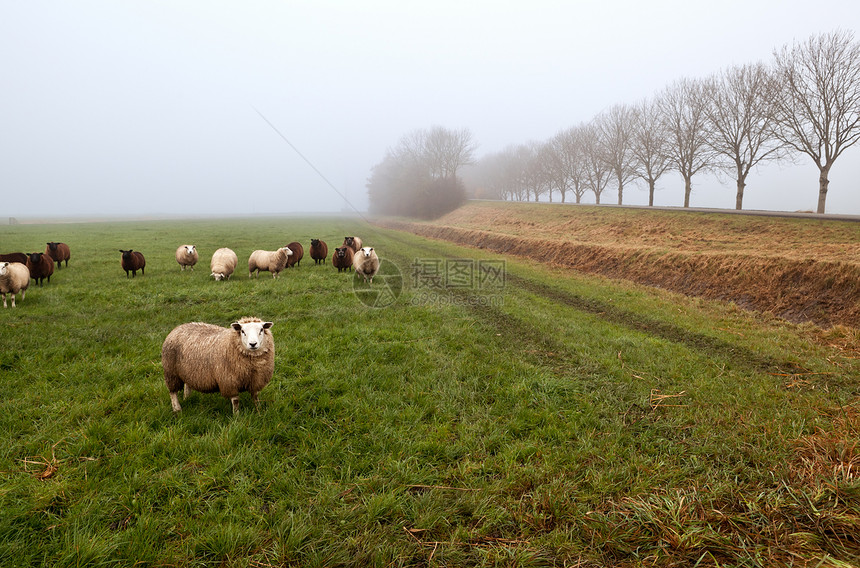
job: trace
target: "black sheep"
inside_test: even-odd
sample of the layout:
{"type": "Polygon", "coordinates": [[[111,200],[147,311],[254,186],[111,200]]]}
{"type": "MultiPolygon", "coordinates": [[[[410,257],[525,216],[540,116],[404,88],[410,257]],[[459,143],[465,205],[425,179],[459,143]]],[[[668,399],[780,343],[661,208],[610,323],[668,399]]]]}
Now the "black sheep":
{"type": "Polygon", "coordinates": [[[19,252],[14,253],[0,254],[0,262],[8,262],[12,263],[15,262],[20,263],[26,265],[28,256],[26,254],[19,252]]]}
{"type": "Polygon", "coordinates": [[[350,247],[344,246],[335,249],[332,258],[332,265],[338,269],[338,273],[344,270],[350,271],[352,267],[354,252],[350,247]]]}
{"type": "Polygon", "coordinates": [[[134,278],[139,269],[144,276],[145,260],[143,254],[138,251],[133,251],[132,249],[126,250],[118,249],[122,253],[121,264],[123,270],[125,270],[127,278],[130,271],[134,278]]]}
{"type": "Polygon", "coordinates": [[[42,286],[43,280],[47,279],[49,284],[50,278],[54,271],[54,263],[52,257],[44,253],[28,253],[26,264],[32,279],[36,280],[39,286],[42,286]]]}
{"type": "Polygon", "coordinates": [[[61,262],[65,260],[65,265],[68,266],[68,261],[70,258],[70,250],[67,244],[60,242],[48,242],[45,253],[50,255],[57,264],[57,269],[61,268],[61,262]]]}
{"type": "Polygon", "coordinates": [[[298,266],[300,262],[303,257],[304,251],[303,246],[298,242],[291,242],[286,246],[294,253],[288,256],[287,261],[286,267],[290,268],[294,266],[298,266]]]}
{"type": "Polygon", "coordinates": [[[324,265],[329,251],[327,245],[324,241],[317,239],[311,239],[311,244],[309,252],[310,256],[315,262],[315,264],[319,264],[321,261],[324,265]]]}

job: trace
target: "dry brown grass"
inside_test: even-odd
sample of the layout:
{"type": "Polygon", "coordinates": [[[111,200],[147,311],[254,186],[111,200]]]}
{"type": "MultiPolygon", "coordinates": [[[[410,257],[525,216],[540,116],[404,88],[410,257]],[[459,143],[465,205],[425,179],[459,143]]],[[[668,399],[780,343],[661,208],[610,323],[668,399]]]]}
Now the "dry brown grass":
{"type": "Polygon", "coordinates": [[[379,220],[381,225],[431,237],[611,277],[625,279],[694,296],[731,301],[745,308],[769,312],[794,322],[809,321],[827,328],[836,325],[860,328],[860,223],[807,219],[790,219],[713,214],[511,203],[471,203],[434,222],[379,220]]]}

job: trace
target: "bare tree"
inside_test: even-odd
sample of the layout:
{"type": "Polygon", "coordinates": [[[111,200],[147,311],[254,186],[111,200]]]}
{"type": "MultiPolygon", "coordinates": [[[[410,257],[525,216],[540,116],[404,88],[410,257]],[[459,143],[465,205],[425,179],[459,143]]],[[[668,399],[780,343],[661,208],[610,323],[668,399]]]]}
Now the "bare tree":
{"type": "Polygon", "coordinates": [[[583,167],[585,185],[594,193],[595,197],[596,203],[600,204],[601,195],[608,185],[612,171],[605,160],[600,145],[600,135],[596,126],[592,123],[581,128],[581,140],[584,145],[584,169],[583,167]]]}
{"type": "Polygon", "coordinates": [[[599,144],[603,160],[610,169],[617,182],[618,194],[618,204],[622,205],[624,185],[635,177],[631,147],[631,142],[634,114],[633,108],[623,104],[616,104],[595,118],[594,123],[598,133],[599,144]]]}
{"type": "Polygon", "coordinates": [[[827,193],[829,188],[829,174],[834,162],[844,151],[860,139],[860,46],[851,32],[838,31],[810,37],[807,41],[786,46],[774,53],[776,73],[783,87],[781,95],[776,100],[777,106],[778,136],[789,147],[812,158],[819,170],[819,192],[817,212],[824,213],[827,193]]]}
{"type": "Polygon", "coordinates": [[[439,126],[435,126],[427,130],[416,130],[402,137],[399,142],[394,154],[405,160],[413,160],[423,164],[430,176],[436,179],[449,179],[455,177],[460,166],[474,163],[473,157],[476,146],[468,129],[450,130],[439,126]]]}
{"type": "Polygon", "coordinates": [[[565,195],[568,190],[574,193],[576,203],[579,204],[587,189],[585,174],[585,163],[586,159],[584,137],[585,126],[577,126],[560,132],[552,139],[552,143],[561,158],[561,163],[566,184],[565,189],[562,193],[562,201],[565,202],[565,195]]]}
{"type": "Polygon", "coordinates": [[[458,207],[465,198],[465,189],[462,182],[456,175],[461,166],[472,163],[474,148],[469,130],[451,131],[438,126],[428,130],[417,130],[402,137],[394,149],[388,151],[383,161],[374,167],[367,184],[370,209],[377,213],[415,216],[425,218],[435,218],[458,207]]]}
{"type": "Polygon", "coordinates": [[[542,147],[540,143],[533,141],[520,147],[521,156],[523,161],[522,180],[527,192],[527,200],[531,200],[528,196],[534,196],[535,202],[539,202],[542,194],[548,190],[547,175],[543,162],[541,152],[542,147]]]}
{"type": "Polygon", "coordinates": [[[693,176],[711,165],[711,154],[707,144],[706,118],[705,111],[706,104],[703,94],[703,86],[701,80],[681,79],[663,91],[659,99],[660,108],[668,135],[668,155],[673,165],[684,179],[684,207],[689,207],[693,176]]]}
{"type": "Polygon", "coordinates": [[[774,134],[775,118],[773,102],[778,93],[778,86],[772,73],[761,62],[730,68],[707,80],[703,86],[708,103],[705,108],[708,132],[707,141],[715,156],[714,167],[735,174],[737,186],[736,209],[741,210],[747,177],[752,169],[765,161],[779,159],[783,146],[774,134]]]}
{"type": "Polygon", "coordinates": [[[563,162],[563,158],[552,139],[540,145],[538,152],[538,157],[543,173],[544,181],[548,194],[549,202],[553,202],[553,191],[559,191],[563,203],[566,190],[566,180],[564,176],[563,162]]]}
{"type": "Polygon", "coordinates": [[[649,193],[649,206],[653,206],[656,182],[671,166],[667,145],[669,137],[658,104],[652,100],[645,100],[635,108],[631,140],[631,153],[633,157],[633,171],[635,176],[641,179],[647,184],[649,193]]]}

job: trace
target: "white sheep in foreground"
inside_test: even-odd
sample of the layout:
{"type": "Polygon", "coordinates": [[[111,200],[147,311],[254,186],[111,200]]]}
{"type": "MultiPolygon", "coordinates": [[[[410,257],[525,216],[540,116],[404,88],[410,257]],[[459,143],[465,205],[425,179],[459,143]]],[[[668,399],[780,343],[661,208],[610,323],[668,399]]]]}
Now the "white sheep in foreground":
{"type": "Polygon", "coordinates": [[[175,255],[176,260],[183,271],[188,267],[193,271],[194,266],[198,261],[199,255],[194,245],[182,245],[177,248],[175,255]]]}
{"type": "Polygon", "coordinates": [[[238,264],[238,257],[234,251],[226,247],[217,249],[213,254],[210,265],[211,275],[217,281],[229,279],[238,264]]]}
{"type": "Polygon", "coordinates": [[[353,267],[357,275],[361,275],[364,279],[364,281],[372,283],[373,278],[378,272],[380,265],[380,261],[373,247],[363,247],[355,253],[353,260],[353,267]]]}
{"type": "Polygon", "coordinates": [[[289,247],[285,246],[274,251],[256,250],[250,255],[248,263],[249,277],[259,275],[259,271],[270,271],[274,279],[285,269],[288,257],[294,253],[289,247]]]}
{"type": "Polygon", "coordinates": [[[30,272],[26,265],[15,262],[12,263],[4,262],[0,264],[0,292],[3,298],[3,307],[7,309],[7,301],[6,297],[7,293],[11,293],[11,303],[13,308],[16,307],[15,295],[21,291],[21,299],[23,300],[30,282],[30,272]]]}
{"type": "Polygon", "coordinates": [[[269,383],[273,375],[275,347],[270,330],[273,324],[253,317],[244,317],[227,328],[200,322],[182,324],[171,331],[164,341],[161,356],[165,383],[169,391],[173,412],[182,411],[177,397],[179,390],[184,388],[184,399],[193,390],[204,393],[217,392],[231,401],[234,414],[238,412],[239,396],[241,392],[249,392],[255,405],[259,409],[258,393],[269,383]]]}

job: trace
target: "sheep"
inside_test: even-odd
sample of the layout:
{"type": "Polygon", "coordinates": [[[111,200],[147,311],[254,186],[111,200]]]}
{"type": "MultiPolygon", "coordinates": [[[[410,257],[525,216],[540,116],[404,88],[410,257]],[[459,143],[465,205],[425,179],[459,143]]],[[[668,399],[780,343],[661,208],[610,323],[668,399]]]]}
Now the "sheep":
{"type": "Polygon", "coordinates": [[[182,245],[175,251],[175,257],[180,266],[183,272],[187,266],[192,272],[199,259],[199,255],[194,245],[182,245]]]}
{"type": "Polygon", "coordinates": [[[329,251],[326,243],[319,239],[311,239],[311,244],[309,252],[311,257],[315,262],[315,264],[319,264],[321,261],[324,265],[329,251]]]}
{"type": "Polygon", "coordinates": [[[300,262],[303,257],[304,251],[303,246],[298,242],[290,242],[287,246],[293,253],[287,260],[286,268],[290,268],[294,266],[298,266],[300,262]]]}
{"type": "Polygon", "coordinates": [[[220,248],[215,251],[212,257],[210,265],[211,275],[217,281],[229,279],[238,264],[238,258],[235,252],[228,248],[220,248]]]}
{"type": "Polygon", "coordinates": [[[173,329],[163,342],[161,358],[165,383],[169,393],[174,414],[182,410],[178,400],[178,392],[184,385],[184,399],[193,390],[204,393],[218,392],[231,401],[234,414],[238,412],[239,394],[248,390],[257,409],[259,410],[258,394],[272,379],[274,367],[275,344],[269,330],[273,324],[254,317],[244,317],[227,328],[200,322],[185,323],[173,329]]]}
{"type": "Polygon", "coordinates": [[[361,275],[365,282],[372,283],[373,278],[377,273],[379,269],[380,263],[378,256],[372,247],[363,247],[354,255],[353,264],[354,269],[357,275],[361,275]]]}
{"type": "Polygon", "coordinates": [[[7,293],[11,293],[11,304],[14,309],[16,306],[15,295],[21,291],[21,301],[25,298],[26,291],[30,282],[30,274],[29,270],[25,264],[14,262],[2,262],[0,265],[0,292],[3,298],[3,307],[7,309],[7,301],[6,297],[7,293]]]}
{"type": "Polygon", "coordinates": [[[289,256],[294,253],[289,247],[285,246],[274,251],[256,250],[250,255],[248,263],[249,277],[256,275],[258,276],[260,271],[270,271],[275,279],[286,266],[289,256]]]}
{"type": "Polygon", "coordinates": [[[352,267],[354,255],[353,249],[343,246],[335,249],[332,258],[332,265],[338,269],[338,272],[345,270],[349,271],[352,267]]]}
{"type": "Polygon", "coordinates": [[[130,271],[134,278],[139,269],[144,276],[145,264],[145,259],[143,254],[138,251],[118,249],[122,254],[121,261],[121,265],[127,276],[127,279],[130,271]]]}
{"type": "Polygon", "coordinates": [[[66,243],[58,242],[48,242],[46,248],[45,253],[51,256],[51,257],[57,264],[57,269],[61,269],[61,264],[64,260],[67,268],[68,264],[68,260],[70,259],[70,249],[66,243]]]}
{"type": "Polygon", "coordinates": [[[20,263],[26,265],[27,261],[27,255],[23,253],[19,252],[14,253],[0,254],[0,262],[20,263]]]}
{"type": "Polygon", "coordinates": [[[49,284],[50,278],[54,271],[54,261],[50,255],[43,253],[29,253],[26,264],[32,279],[36,280],[39,286],[41,286],[46,278],[49,284]]]}
{"type": "Polygon", "coordinates": [[[362,241],[359,237],[355,236],[345,236],[342,246],[350,247],[354,252],[358,252],[362,247],[362,241]]]}

